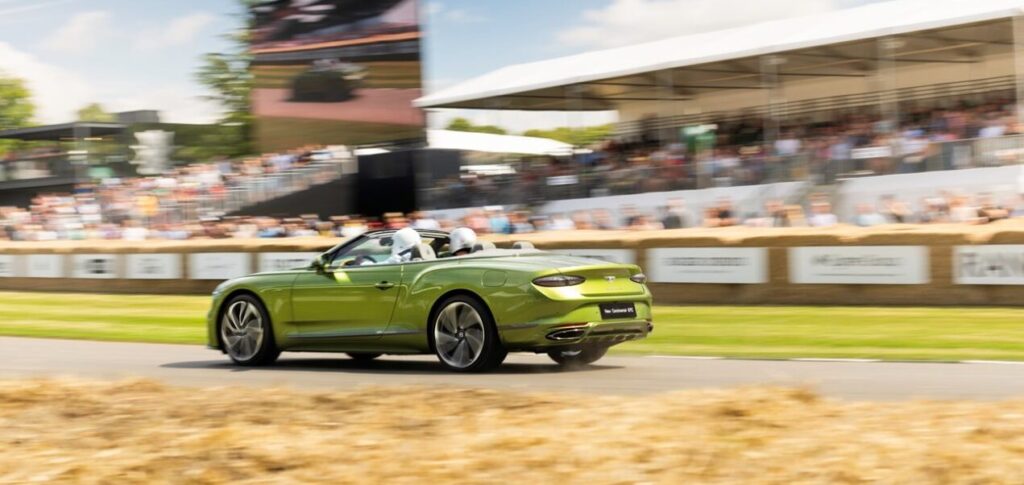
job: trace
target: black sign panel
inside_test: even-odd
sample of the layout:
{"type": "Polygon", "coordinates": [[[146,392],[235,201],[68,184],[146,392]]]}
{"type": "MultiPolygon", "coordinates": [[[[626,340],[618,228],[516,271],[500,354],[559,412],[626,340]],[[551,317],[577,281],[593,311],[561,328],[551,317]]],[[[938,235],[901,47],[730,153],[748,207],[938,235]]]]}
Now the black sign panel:
{"type": "Polygon", "coordinates": [[[599,305],[602,319],[613,319],[636,318],[636,311],[634,303],[605,303],[599,305]]]}

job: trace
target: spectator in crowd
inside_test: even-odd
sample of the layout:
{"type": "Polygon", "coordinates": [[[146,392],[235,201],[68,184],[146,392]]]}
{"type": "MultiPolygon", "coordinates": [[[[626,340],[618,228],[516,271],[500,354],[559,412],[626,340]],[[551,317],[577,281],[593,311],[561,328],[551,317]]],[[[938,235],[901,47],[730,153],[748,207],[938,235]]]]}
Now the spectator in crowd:
{"type": "Polygon", "coordinates": [[[677,197],[669,199],[668,203],[662,210],[661,224],[666,229],[677,229],[689,227],[693,225],[686,208],[685,200],[677,197]]]}
{"type": "Polygon", "coordinates": [[[877,211],[874,205],[867,203],[859,203],[856,207],[856,215],[853,221],[854,224],[861,227],[868,227],[886,224],[888,221],[885,215],[877,211]]]}
{"type": "Polygon", "coordinates": [[[813,227],[830,227],[838,224],[838,217],[832,212],[832,208],[830,203],[824,200],[818,200],[812,203],[812,215],[808,221],[808,224],[813,227]]]}

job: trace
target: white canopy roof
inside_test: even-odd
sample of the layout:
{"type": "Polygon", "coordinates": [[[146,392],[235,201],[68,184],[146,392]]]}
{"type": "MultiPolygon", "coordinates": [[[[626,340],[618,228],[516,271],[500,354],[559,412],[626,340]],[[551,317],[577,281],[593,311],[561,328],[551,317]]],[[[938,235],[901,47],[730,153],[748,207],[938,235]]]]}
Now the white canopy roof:
{"type": "Polygon", "coordinates": [[[508,66],[418,99],[414,104],[419,107],[452,107],[479,108],[498,107],[480,100],[581,83],[771,54],[945,28],[1014,17],[1024,13],[1024,0],[898,0],[821,14],[773,21],[724,30],[690,35],[623,47],[596,51],[536,62],[508,66]]]}
{"type": "Polygon", "coordinates": [[[571,153],[573,149],[572,145],[555,140],[543,138],[509,135],[503,135],[445,130],[427,130],[428,147],[438,149],[447,149],[493,153],[521,154],[526,155],[563,155],[571,153]]]}

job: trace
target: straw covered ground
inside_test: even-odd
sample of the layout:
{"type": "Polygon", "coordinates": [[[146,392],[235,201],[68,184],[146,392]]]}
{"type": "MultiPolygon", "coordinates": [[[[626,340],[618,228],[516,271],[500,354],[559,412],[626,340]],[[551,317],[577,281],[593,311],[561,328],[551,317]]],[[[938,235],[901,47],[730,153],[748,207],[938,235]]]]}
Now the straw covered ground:
{"type": "Polygon", "coordinates": [[[146,381],[111,383],[30,380],[0,382],[0,482],[173,483],[638,483],[979,483],[1020,482],[1024,460],[1024,401],[994,403],[958,402],[854,403],[826,400],[804,390],[764,388],[683,392],[650,397],[601,397],[470,390],[378,389],[330,393],[281,390],[172,388],[146,381]]]}

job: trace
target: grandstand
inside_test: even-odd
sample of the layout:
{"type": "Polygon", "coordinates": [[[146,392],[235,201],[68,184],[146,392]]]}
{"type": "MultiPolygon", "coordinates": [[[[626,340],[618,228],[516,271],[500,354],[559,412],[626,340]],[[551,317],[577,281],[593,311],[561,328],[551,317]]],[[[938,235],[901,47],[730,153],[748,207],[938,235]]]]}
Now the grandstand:
{"type": "MultiPolygon", "coordinates": [[[[578,167],[578,189],[568,191],[575,198],[657,191],[705,189],[790,181],[808,182],[813,187],[864,176],[998,166],[1019,163],[1024,153],[1019,105],[1024,96],[1024,3],[1019,0],[898,0],[810,16],[799,17],[505,67],[418,99],[416,105],[425,108],[585,111],[614,110],[619,116],[606,174],[627,166],[634,170],[642,149],[653,161],[642,167],[648,177],[678,159],[677,177],[670,183],[638,182],[618,191],[590,181],[589,167],[578,167]]],[[[749,200],[746,204],[759,207],[761,200],[749,200]]]]}

